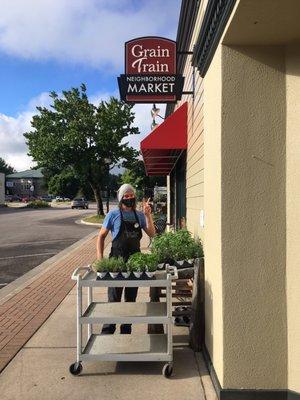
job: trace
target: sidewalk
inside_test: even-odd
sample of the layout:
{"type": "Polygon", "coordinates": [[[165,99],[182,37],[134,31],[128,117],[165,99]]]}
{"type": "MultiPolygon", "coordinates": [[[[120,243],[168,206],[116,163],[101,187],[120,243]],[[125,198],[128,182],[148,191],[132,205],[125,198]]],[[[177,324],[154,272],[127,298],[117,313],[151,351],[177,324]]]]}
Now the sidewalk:
{"type": "MultiPolygon", "coordinates": [[[[154,398],[158,400],[168,399],[177,400],[184,398],[192,400],[216,399],[210,379],[204,365],[201,354],[195,355],[187,345],[187,328],[174,327],[174,372],[171,379],[164,378],[161,373],[162,363],[121,363],[111,362],[83,363],[83,373],[75,377],[69,374],[69,365],[76,360],[76,289],[70,277],[75,267],[89,264],[95,257],[95,237],[91,237],[66,257],[56,262],[47,270],[39,275],[15,295],[7,299],[0,307],[0,322],[1,326],[0,337],[0,359],[2,372],[0,376],[0,391],[2,400],[34,400],[93,399],[100,398],[104,400],[150,399],[154,398]]],[[[105,289],[99,288],[94,300],[106,300],[105,289]]],[[[149,301],[147,288],[139,291],[139,300],[149,301]]],[[[146,331],[146,325],[134,325],[133,334],[146,331]]],[[[143,239],[142,248],[147,249],[148,239],[143,239]]],[[[105,250],[107,255],[110,247],[108,244],[105,250]]]]}

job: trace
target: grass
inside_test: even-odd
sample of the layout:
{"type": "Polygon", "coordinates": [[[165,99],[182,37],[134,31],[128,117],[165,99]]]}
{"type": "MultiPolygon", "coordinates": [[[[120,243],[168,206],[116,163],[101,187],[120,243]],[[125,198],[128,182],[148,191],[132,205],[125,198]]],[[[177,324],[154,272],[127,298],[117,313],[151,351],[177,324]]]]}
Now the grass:
{"type": "Polygon", "coordinates": [[[102,224],[101,223],[103,222],[104,218],[104,216],[97,215],[93,215],[88,217],[83,218],[84,223],[85,222],[102,224]]]}

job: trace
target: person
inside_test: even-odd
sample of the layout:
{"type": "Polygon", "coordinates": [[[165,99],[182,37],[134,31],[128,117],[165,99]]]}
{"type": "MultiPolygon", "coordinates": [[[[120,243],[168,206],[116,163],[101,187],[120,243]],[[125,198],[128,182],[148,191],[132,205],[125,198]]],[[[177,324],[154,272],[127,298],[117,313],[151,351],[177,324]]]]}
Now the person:
{"type": "MultiPolygon", "coordinates": [[[[149,203],[150,199],[147,202],[143,201],[143,212],[136,210],[136,197],[134,188],[128,184],[123,184],[118,191],[119,208],[109,211],[104,220],[97,240],[97,258],[102,259],[103,255],[105,239],[110,230],[112,237],[112,244],[109,257],[122,257],[126,263],[130,255],[140,251],[140,241],[142,237],[142,229],[152,238],[155,234],[155,228],[153,222],[151,211],[151,207],[149,203]]],[[[122,297],[123,287],[108,287],[108,302],[120,302],[122,297]]],[[[126,287],[124,292],[125,302],[133,302],[136,300],[138,287],[126,287]]],[[[104,324],[102,328],[102,334],[113,334],[116,328],[115,324],[104,324]]],[[[131,334],[131,324],[123,324],[120,328],[120,334],[131,334]]]]}

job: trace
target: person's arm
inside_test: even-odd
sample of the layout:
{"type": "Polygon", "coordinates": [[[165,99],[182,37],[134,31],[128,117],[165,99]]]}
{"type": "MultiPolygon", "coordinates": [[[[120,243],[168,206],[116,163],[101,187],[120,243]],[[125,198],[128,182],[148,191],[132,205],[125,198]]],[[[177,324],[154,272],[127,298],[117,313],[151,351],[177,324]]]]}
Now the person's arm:
{"type": "Polygon", "coordinates": [[[147,226],[144,229],[144,230],[148,235],[150,237],[154,237],[156,232],[154,225],[151,211],[151,207],[149,203],[150,199],[150,197],[146,203],[143,199],[143,209],[146,221],[147,226]]]}
{"type": "Polygon", "coordinates": [[[97,249],[97,259],[101,259],[103,258],[104,246],[105,239],[109,231],[109,230],[103,227],[100,230],[97,240],[96,251],[97,249]]]}

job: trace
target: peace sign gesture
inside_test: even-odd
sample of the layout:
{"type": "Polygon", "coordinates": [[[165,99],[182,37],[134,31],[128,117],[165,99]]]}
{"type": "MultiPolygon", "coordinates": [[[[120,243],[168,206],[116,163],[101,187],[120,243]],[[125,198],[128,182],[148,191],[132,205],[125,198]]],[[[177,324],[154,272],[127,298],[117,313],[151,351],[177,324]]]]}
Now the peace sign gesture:
{"type": "Polygon", "coordinates": [[[146,199],[143,199],[143,211],[145,215],[146,216],[147,216],[151,215],[151,211],[152,213],[151,207],[149,203],[150,202],[150,198],[149,197],[147,201],[144,200],[146,199]]]}

